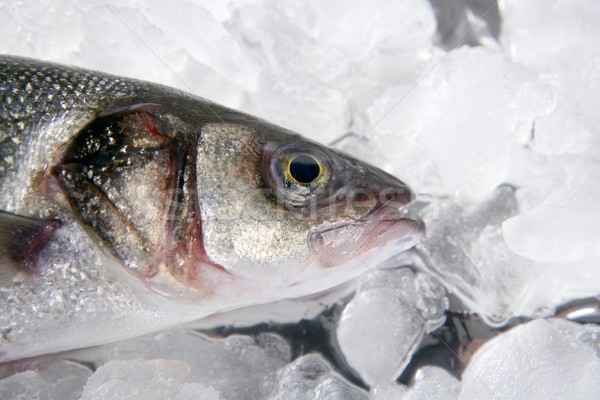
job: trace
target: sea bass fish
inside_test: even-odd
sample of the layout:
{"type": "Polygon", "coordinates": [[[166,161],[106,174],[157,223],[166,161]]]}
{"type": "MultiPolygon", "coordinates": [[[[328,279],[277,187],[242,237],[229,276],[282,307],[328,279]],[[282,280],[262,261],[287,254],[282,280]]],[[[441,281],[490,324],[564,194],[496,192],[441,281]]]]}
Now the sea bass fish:
{"type": "Polygon", "coordinates": [[[325,291],[349,280],[390,257],[413,246],[423,234],[424,225],[414,214],[414,196],[405,184],[381,170],[274,125],[171,88],[145,82],[22,58],[0,55],[0,360],[8,360],[105,343],[148,333],[227,310],[325,291]]]}

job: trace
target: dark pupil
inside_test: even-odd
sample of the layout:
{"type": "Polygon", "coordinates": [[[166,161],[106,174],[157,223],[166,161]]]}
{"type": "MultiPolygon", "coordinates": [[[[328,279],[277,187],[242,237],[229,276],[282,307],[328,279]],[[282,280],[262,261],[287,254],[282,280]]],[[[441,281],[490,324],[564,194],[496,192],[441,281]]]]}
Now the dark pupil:
{"type": "Polygon", "coordinates": [[[291,162],[289,166],[289,171],[291,176],[297,181],[301,183],[306,184],[313,182],[319,175],[320,171],[320,167],[314,158],[306,155],[301,155],[294,158],[291,162]]]}

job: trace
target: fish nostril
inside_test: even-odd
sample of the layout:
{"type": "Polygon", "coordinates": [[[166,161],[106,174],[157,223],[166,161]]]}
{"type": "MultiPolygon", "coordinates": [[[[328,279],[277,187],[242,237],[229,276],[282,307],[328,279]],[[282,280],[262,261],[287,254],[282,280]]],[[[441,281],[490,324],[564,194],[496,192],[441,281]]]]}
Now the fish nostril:
{"type": "Polygon", "coordinates": [[[361,192],[357,192],[359,193],[355,193],[353,197],[353,200],[357,202],[364,202],[369,201],[372,197],[367,194],[368,193],[361,192]]]}

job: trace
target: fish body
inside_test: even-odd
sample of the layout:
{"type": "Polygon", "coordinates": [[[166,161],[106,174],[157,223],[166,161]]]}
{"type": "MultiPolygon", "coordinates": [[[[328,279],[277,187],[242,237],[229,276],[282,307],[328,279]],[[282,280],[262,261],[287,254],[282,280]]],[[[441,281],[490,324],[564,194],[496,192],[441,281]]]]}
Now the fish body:
{"type": "Polygon", "coordinates": [[[145,334],[227,310],[325,291],[357,276],[365,270],[414,245],[423,233],[423,223],[413,215],[414,197],[406,184],[374,167],[261,120],[160,85],[16,57],[0,56],[0,361],[99,344],[145,334]]]}

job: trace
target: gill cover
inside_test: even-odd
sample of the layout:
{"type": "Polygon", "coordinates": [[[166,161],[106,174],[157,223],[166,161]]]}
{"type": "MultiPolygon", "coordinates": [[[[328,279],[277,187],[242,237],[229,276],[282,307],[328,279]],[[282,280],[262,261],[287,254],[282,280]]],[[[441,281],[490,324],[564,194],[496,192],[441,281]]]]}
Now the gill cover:
{"type": "Polygon", "coordinates": [[[210,279],[201,280],[202,268],[210,267],[219,268],[207,258],[202,245],[202,230],[196,194],[195,157],[195,139],[198,135],[190,130],[190,126],[171,114],[163,112],[158,104],[141,104],[105,112],[87,125],[61,152],[51,173],[57,180],[73,210],[93,237],[100,239],[104,249],[118,259],[129,272],[152,288],[164,294],[178,295],[192,288],[207,291],[210,279]]]}

